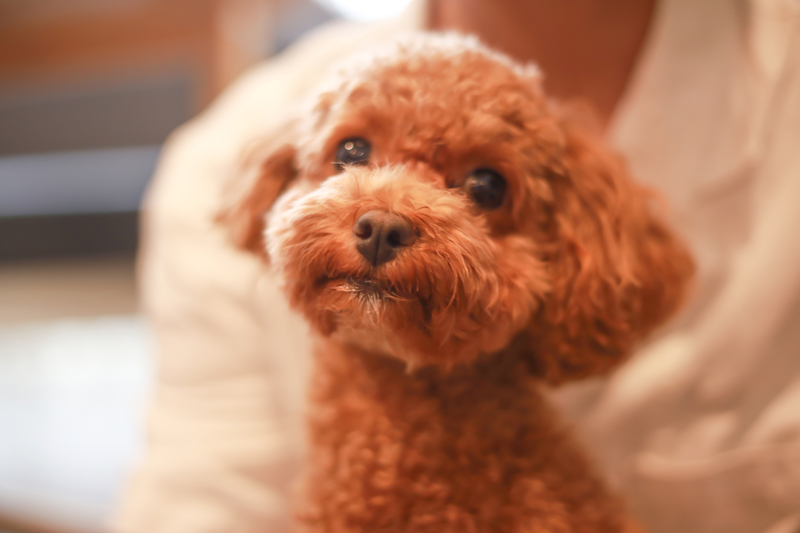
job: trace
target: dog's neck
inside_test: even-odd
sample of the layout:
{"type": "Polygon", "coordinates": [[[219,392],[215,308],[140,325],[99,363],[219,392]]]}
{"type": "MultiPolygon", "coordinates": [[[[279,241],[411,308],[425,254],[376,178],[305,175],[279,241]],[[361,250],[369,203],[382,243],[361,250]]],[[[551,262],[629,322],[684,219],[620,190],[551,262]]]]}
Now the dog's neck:
{"type": "Polygon", "coordinates": [[[619,508],[609,497],[566,431],[557,423],[536,384],[519,359],[504,353],[446,372],[432,367],[409,372],[404,362],[371,353],[327,339],[317,346],[316,367],[311,387],[310,452],[306,505],[300,512],[308,531],[337,533],[350,532],[452,531],[511,532],[524,530],[514,523],[521,510],[533,520],[547,506],[547,520],[562,520],[565,525],[594,512],[598,531],[618,531],[619,508]],[[586,501],[596,506],[599,498],[609,502],[603,511],[583,509],[586,501]]]}

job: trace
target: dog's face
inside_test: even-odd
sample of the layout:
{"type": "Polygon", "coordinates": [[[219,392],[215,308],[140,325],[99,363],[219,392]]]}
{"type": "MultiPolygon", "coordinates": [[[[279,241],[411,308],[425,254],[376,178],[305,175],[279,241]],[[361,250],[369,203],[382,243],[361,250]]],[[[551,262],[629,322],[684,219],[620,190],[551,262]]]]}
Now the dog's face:
{"type": "Polygon", "coordinates": [[[304,131],[263,157],[246,195],[224,216],[240,246],[263,254],[281,271],[290,300],[320,333],[380,348],[411,363],[450,365],[512,346],[529,358],[533,370],[554,382],[603,371],[621,359],[636,341],[675,309],[692,266],[684,249],[650,212],[646,193],[629,180],[622,165],[601,143],[575,130],[558,117],[542,92],[536,70],[520,67],[467,39],[450,36],[420,36],[350,70],[331,91],[322,92],[304,131]]]}

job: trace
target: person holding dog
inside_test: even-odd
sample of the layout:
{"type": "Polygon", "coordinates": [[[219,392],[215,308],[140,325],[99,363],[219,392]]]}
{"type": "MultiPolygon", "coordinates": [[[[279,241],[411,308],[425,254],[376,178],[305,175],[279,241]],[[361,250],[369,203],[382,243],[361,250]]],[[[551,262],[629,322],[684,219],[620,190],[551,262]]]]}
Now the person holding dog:
{"type": "Polygon", "coordinates": [[[477,35],[490,46],[541,66],[549,93],[564,100],[582,100],[607,138],[626,158],[634,177],[663,192],[673,224],[690,244],[697,263],[696,287],[685,311],[615,374],[601,382],[554,392],[635,514],[652,531],[791,532],[800,527],[800,356],[800,245],[798,241],[800,180],[800,4],[795,0],[647,0],[558,2],[513,0],[435,0],[415,3],[397,20],[373,24],[335,23],[321,29],[239,80],[209,109],[171,137],[147,197],[141,263],[144,303],[157,335],[160,365],[149,421],[149,444],[114,522],[120,533],[198,533],[224,531],[289,531],[288,496],[303,455],[303,403],[309,342],[303,322],[289,312],[275,281],[255,259],[233,249],[214,220],[227,195],[227,179],[249,141],[272,132],[288,108],[308,93],[331,64],[359,48],[375,46],[405,31],[450,29],[477,35]]]}

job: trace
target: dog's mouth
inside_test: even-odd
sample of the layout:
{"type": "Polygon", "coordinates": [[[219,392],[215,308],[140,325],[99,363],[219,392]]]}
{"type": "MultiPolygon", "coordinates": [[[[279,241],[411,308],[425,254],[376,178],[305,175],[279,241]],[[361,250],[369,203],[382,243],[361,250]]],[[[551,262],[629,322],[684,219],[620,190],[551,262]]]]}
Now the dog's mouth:
{"type": "Polygon", "coordinates": [[[372,294],[391,293],[395,292],[391,285],[368,278],[354,278],[350,277],[344,279],[349,292],[368,294],[372,294]]]}
{"type": "Polygon", "coordinates": [[[416,298],[415,295],[407,294],[390,281],[372,277],[350,276],[323,276],[317,281],[316,286],[321,289],[330,290],[349,293],[355,296],[367,298],[376,298],[408,301],[416,298]]]}
{"type": "Polygon", "coordinates": [[[341,279],[341,283],[336,285],[334,289],[359,295],[370,296],[376,296],[391,295],[396,293],[391,284],[370,278],[345,277],[341,279]]]}
{"type": "Polygon", "coordinates": [[[392,324],[396,327],[406,328],[416,324],[422,332],[429,332],[432,315],[431,300],[410,286],[412,282],[396,283],[391,280],[370,276],[344,275],[342,276],[322,276],[315,284],[319,292],[320,302],[335,302],[332,308],[335,315],[348,322],[350,326],[373,326],[384,321],[381,317],[393,317],[385,326],[392,324]],[[396,319],[401,316],[406,318],[396,324],[396,319]],[[344,303],[342,297],[350,301],[351,305],[344,303]],[[334,298],[329,300],[326,296],[334,298]]]}

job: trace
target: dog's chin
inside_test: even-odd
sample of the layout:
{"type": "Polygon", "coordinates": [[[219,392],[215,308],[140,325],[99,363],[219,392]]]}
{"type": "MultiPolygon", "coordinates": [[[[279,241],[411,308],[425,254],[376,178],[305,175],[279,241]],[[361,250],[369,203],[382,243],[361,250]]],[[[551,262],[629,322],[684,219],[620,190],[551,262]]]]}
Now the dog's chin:
{"type": "Polygon", "coordinates": [[[288,283],[287,288],[294,306],[303,313],[313,329],[324,336],[358,347],[365,351],[395,356],[409,362],[417,360],[417,346],[423,338],[423,344],[436,343],[431,337],[428,323],[430,318],[424,296],[409,288],[409,284],[397,283],[376,277],[352,275],[342,275],[334,277],[323,276],[312,283],[288,283]],[[407,341],[414,338],[413,344],[407,341]]]}
{"type": "Polygon", "coordinates": [[[433,365],[449,366],[473,360],[480,355],[496,352],[508,344],[515,333],[525,327],[533,307],[531,298],[526,298],[527,291],[515,291],[513,297],[497,298],[498,288],[475,283],[465,284],[474,290],[461,292],[459,298],[454,291],[443,288],[455,286],[455,281],[440,277],[432,284],[427,277],[401,276],[395,271],[364,272],[354,268],[330,274],[330,269],[315,276],[295,271],[284,271],[287,293],[294,308],[300,311],[318,334],[369,350],[395,356],[414,366],[433,365]]]}
{"type": "Polygon", "coordinates": [[[335,319],[336,325],[356,330],[370,330],[389,331],[414,327],[425,330],[427,326],[426,308],[423,297],[402,285],[383,279],[368,277],[345,276],[336,278],[324,278],[317,281],[316,302],[317,309],[328,311],[329,317],[335,319]]]}

